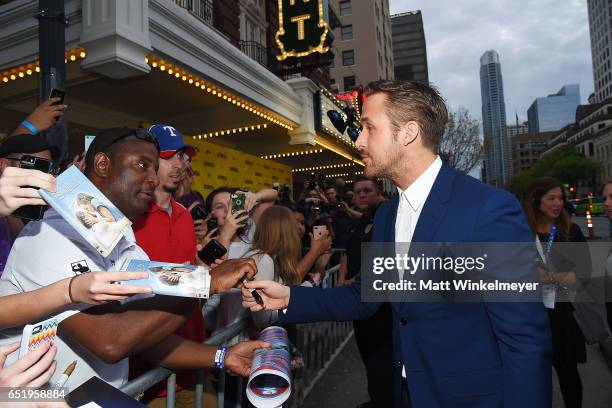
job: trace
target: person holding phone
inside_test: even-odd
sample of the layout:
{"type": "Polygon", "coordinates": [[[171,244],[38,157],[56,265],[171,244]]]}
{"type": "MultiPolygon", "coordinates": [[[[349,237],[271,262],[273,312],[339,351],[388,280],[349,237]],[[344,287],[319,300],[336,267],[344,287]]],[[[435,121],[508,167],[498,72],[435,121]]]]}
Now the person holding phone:
{"type": "MultiPolygon", "coordinates": [[[[22,164],[22,160],[26,157],[31,160],[36,160],[47,163],[47,168],[52,168],[53,161],[58,158],[60,152],[58,148],[52,145],[40,137],[34,137],[29,134],[19,134],[6,138],[0,145],[0,174],[2,174],[9,168],[21,168],[22,164]]],[[[14,214],[0,218],[0,277],[6,262],[12,244],[23,228],[25,224],[24,218],[19,216],[23,209],[32,207],[21,206],[13,209],[14,214]]],[[[37,195],[31,190],[27,190],[28,196],[36,198],[37,195]]],[[[37,179],[51,181],[47,178],[38,173],[37,179]]],[[[17,172],[10,170],[11,177],[19,177],[17,172]]],[[[38,211],[39,215],[43,211],[38,211]]]]}
{"type": "MultiPolygon", "coordinates": [[[[222,187],[212,191],[206,198],[206,205],[207,209],[217,221],[219,236],[215,238],[218,243],[227,249],[226,259],[235,259],[244,258],[250,250],[257,224],[264,210],[273,205],[279,195],[275,189],[265,189],[256,193],[246,192],[243,204],[244,210],[236,211],[238,208],[235,198],[232,206],[232,195],[241,190],[236,188],[222,187]]],[[[231,290],[224,294],[211,297],[204,306],[205,319],[213,334],[229,325],[249,315],[240,305],[240,292],[236,290],[231,290]]],[[[232,390],[238,386],[237,379],[229,377],[226,381],[226,394],[225,401],[228,406],[236,402],[231,400],[232,390]]],[[[232,342],[249,339],[249,333],[245,330],[233,339],[232,342]]]]}
{"type": "Polygon", "coordinates": [[[68,107],[63,102],[62,98],[58,97],[52,97],[38,105],[30,115],[25,120],[21,122],[11,134],[11,136],[23,134],[37,135],[55,125],[59,118],[64,115],[64,110],[68,107]]]}

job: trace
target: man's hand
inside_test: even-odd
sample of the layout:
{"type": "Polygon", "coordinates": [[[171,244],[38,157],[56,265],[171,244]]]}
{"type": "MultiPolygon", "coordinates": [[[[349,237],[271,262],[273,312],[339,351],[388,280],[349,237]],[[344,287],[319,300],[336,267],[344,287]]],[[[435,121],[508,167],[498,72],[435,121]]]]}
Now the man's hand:
{"type": "Polygon", "coordinates": [[[72,160],[71,165],[73,165],[77,168],[82,172],[86,171],[85,170],[85,165],[86,151],[84,151],[80,154],[76,155],[75,156],[72,160]]]}
{"type": "Polygon", "coordinates": [[[52,104],[61,100],[61,98],[57,97],[43,102],[38,106],[35,109],[26,119],[29,122],[40,131],[46,130],[55,124],[58,118],[64,115],[63,110],[68,106],[64,105],[52,105],[52,104]]]}
{"type": "Polygon", "coordinates": [[[226,369],[243,377],[248,377],[250,374],[254,350],[261,348],[270,348],[272,344],[258,340],[253,341],[241,342],[229,348],[225,360],[225,365],[226,369]]]}
{"type": "Polygon", "coordinates": [[[255,261],[250,258],[245,259],[236,259],[228,260],[215,267],[213,271],[210,271],[211,275],[211,283],[210,294],[221,294],[234,287],[241,287],[243,278],[252,279],[257,272],[257,267],[255,261]]]}
{"type": "Polygon", "coordinates": [[[242,289],[243,300],[242,305],[254,312],[264,310],[280,310],[288,307],[290,295],[290,288],[274,281],[260,280],[247,282],[242,289]],[[254,297],[248,289],[256,289],[260,295],[264,303],[263,307],[257,303],[254,297]]]}

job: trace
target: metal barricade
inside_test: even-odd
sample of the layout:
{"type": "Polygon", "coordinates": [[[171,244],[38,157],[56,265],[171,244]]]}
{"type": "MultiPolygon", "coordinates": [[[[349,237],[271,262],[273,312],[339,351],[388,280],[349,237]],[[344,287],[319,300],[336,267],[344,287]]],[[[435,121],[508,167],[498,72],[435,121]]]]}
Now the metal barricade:
{"type": "MultiPolygon", "coordinates": [[[[290,399],[285,405],[289,407],[297,407],[301,406],[307,395],[352,335],[352,327],[351,322],[317,322],[319,323],[297,325],[297,347],[303,355],[305,368],[295,371],[292,383],[292,395],[290,399]]],[[[167,394],[167,408],[175,408],[175,397],[176,375],[172,370],[160,366],[145,373],[130,381],[119,389],[125,393],[137,399],[141,398],[146,390],[161,381],[166,380],[167,394]]],[[[226,342],[235,337],[248,327],[250,316],[221,330],[206,340],[204,344],[217,346],[226,342]]],[[[197,375],[195,407],[202,408],[204,388],[204,370],[197,370],[197,375]]],[[[223,408],[225,392],[225,374],[222,370],[219,376],[217,390],[217,408],[223,408]]],[[[336,286],[339,264],[327,270],[324,276],[328,283],[327,288],[336,286]]],[[[242,381],[242,386],[238,388],[240,393],[234,399],[239,405],[246,382],[242,381]]]]}

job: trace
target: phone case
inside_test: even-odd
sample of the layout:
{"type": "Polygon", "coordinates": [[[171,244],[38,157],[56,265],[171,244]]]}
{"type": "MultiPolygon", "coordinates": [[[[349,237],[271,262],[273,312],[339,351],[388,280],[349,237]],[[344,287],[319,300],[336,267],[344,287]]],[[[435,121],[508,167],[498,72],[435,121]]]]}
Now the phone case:
{"type": "Polygon", "coordinates": [[[241,191],[237,191],[237,192],[231,195],[231,212],[234,213],[245,210],[245,205],[246,193],[245,193],[241,191]]]}
{"type": "Polygon", "coordinates": [[[54,317],[38,323],[26,325],[23,329],[19,354],[20,358],[24,356],[29,352],[46,342],[53,342],[57,334],[58,322],[56,318],[54,317]]]}
{"type": "Polygon", "coordinates": [[[314,239],[317,240],[321,239],[323,237],[324,231],[327,231],[327,228],[324,226],[315,226],[314,225],[313,230],[314,239]]]}
{"type": "Polygon", "coordinates": [[[205,264],[210,265],[216,260],[221,258],[227,253],[227,249],[216,241],[215,240],[211,240],[198,254],[199,257],[205,264]]]}

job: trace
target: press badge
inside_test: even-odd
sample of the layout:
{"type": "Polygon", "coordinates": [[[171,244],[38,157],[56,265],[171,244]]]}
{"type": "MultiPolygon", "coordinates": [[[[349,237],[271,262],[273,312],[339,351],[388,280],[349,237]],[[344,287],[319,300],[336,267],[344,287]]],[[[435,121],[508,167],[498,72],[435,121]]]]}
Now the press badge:
{"type": "Polygon", "coordinates": [[[554,309],[555,307],[556,289],[556,285],[552,284],[543,284],[541,285],[542,289],[542,294],[544,306],[549,309],[554,309]]]}

